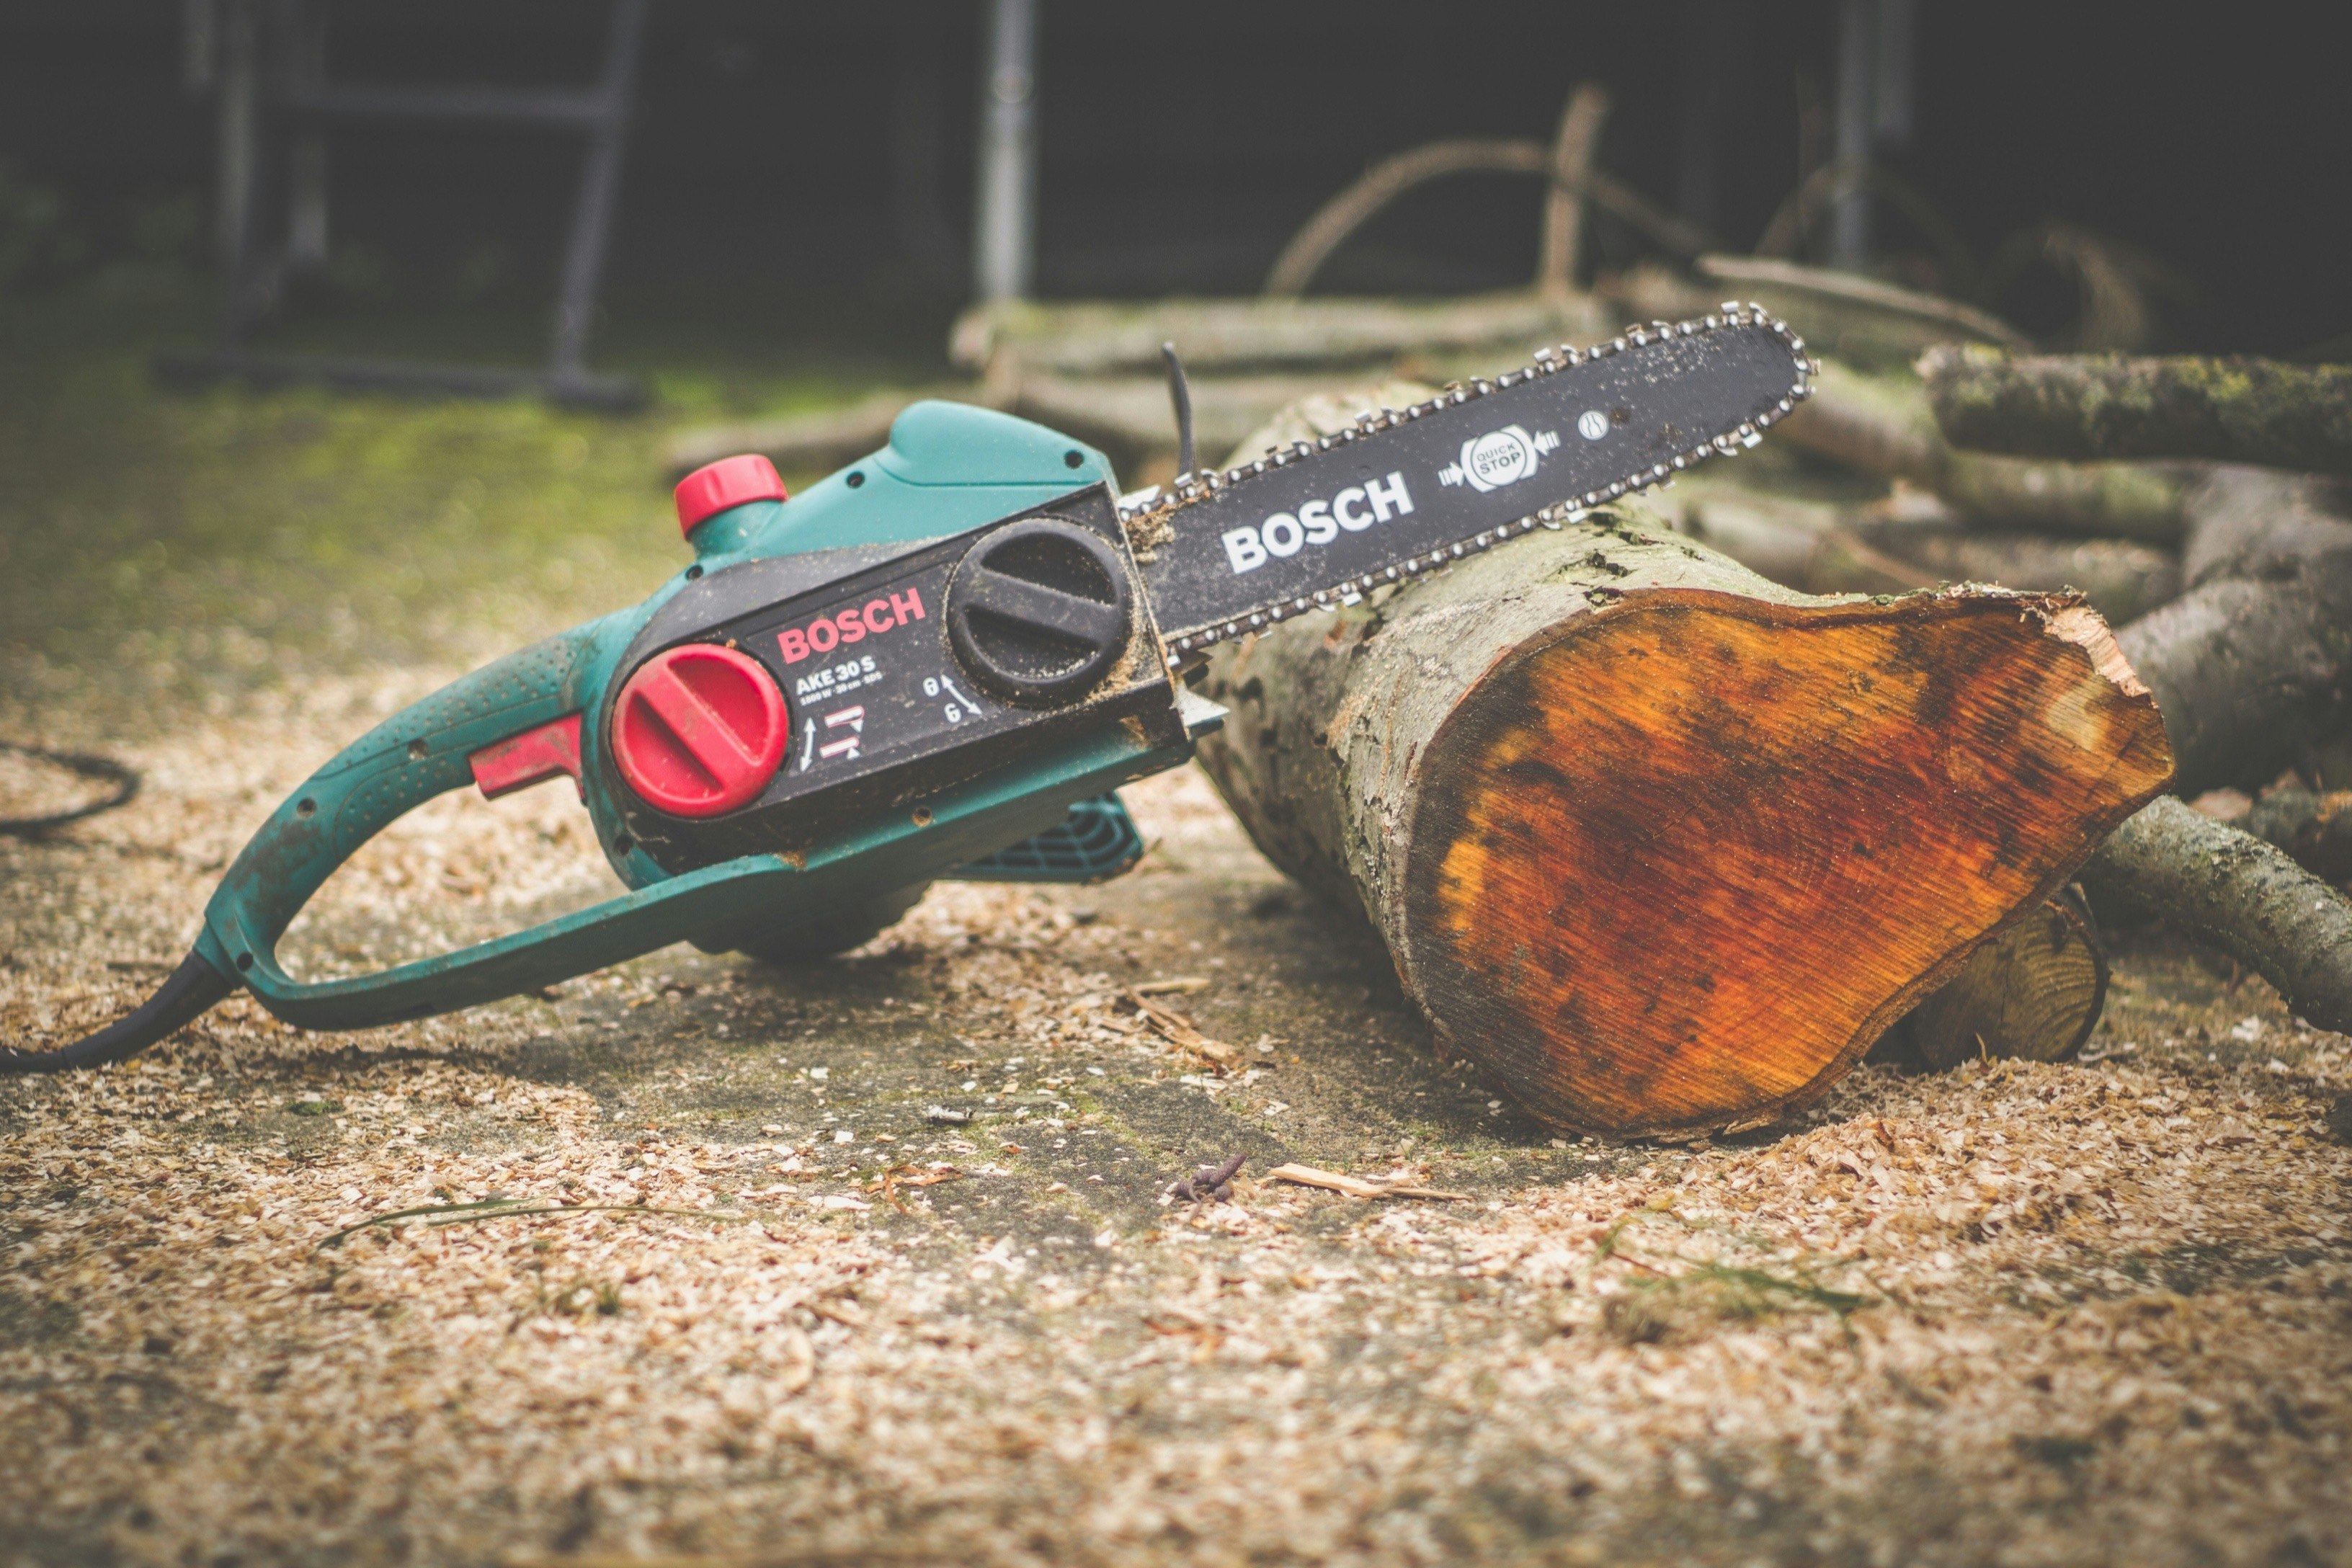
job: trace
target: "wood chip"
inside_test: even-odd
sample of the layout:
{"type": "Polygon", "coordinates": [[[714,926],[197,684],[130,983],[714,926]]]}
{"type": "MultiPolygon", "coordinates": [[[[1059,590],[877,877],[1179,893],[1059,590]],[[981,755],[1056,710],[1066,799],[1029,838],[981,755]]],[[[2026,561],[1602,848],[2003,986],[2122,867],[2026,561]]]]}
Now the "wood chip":
{"type": "Polygon", "coordinates": [[[1171,994],[1194,994],[1208,989],[1213,982],[1205,977],[1191,976],[1177,976],[1140,983],[1130,988],[1130,993],[1138,997],[1171,994]]]}
{"type": "Polygon", "coordinates": [[[1121,998],[1135,1009],[1161,1037],[1181,1050],[1196,1056],[1221,1072],[1241,1058],[1237,1048],[1202,1035],[1187,1016],[1150,999],[1139,987],[1129,989],[1121,998]]]}
{"type": "Polygon", "coordinates": [[[1281,1181],[1338,1192],[1360,1199],[1390,1198],[1416,1198],[1449,1202],[1472,1202],[1470,1194],[1400,1183],[1394,1184],[1377,1182],[1297,1163],[1286,1163],[1265,1173],[1265,1179],[1281,1181]]]}

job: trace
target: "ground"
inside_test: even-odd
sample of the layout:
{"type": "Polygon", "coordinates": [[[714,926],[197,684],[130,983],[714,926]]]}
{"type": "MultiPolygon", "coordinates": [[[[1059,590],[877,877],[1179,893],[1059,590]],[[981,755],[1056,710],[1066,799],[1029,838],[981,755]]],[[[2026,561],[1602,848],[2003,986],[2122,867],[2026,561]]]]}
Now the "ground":
{"type": "MultiPolygon", "coordinates": [[[[1093,889],[937,887],[903,924],[844,959],[785,971],[681,948],[467,1015],[342,1037],[298,1034],[239,1001],[129,1065],[0,1086],[0,1563],[655,1562],[2352,1563],[2352,1157],[2325,1119],[2352,1079],[2352,1042],[2296,1024],[2261,982],[2154,931],[2122,935],[2112,1005],[2083,1062],[1913,1076],[1866,1065],[1804,1120],[1712,1144],[1612,1146],[1550,1136],[1432,1049],[1377,945],[1280,879],[1189,770],[1129,792],[1152,850],[1137,873],[1093,889]],[[1285,1160],[1365,1176],[1405,1172],[1459,1200],[1359,1200],[1265,1179],[1285,1160]],[[1144,1026],[1122,994],[1152,980],[1234,1059],[1221,1063],[1144,1026]],[[1173,1179],[1237,1152],[1248,1160],[1229,1204],[1170,1201],[1173,1179]]],[[[126,1009],[184,952],[211,883],[255,823],[341,742],[497,648],[633,597],[669,567],[655,456],[664,422],[224,392],[173,401],[146,388],[135,340],[65,342],[12,317],[19,353],[0,394],[0,740],[106,751],[143,772],[135,803],[40,840],[0,839],[0,1039],[55,1044],[126,1009]]],[[[559,784],[492,804],[453,796],[415,814],[331,883],[289,945],[308,973],[373,966],[577,903],[605,886],[577,805],[559,784]]],[[[71,794],[53,770],[0,752],[0,813],[71,794]]]]}

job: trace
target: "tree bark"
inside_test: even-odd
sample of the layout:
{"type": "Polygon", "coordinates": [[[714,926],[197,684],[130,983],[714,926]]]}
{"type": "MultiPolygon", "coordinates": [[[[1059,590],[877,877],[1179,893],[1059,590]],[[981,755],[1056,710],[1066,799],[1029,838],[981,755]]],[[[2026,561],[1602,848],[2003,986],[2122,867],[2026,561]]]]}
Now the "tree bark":
{"type": "MultiPolygon", "coordinates": [[[[1288,622],[1213,658],[1202,689],[1233,713],[1202,761],[1257,844],[1279,868],[1375,926],[1444,1048],[1471,1058],[1542,1123],[1566,1131],[1683,1133],[1758,1124],[1820,1097],[1896,1018],[1957,973],[1977,942],[2051,896],[2111,827],[2163,785],[2170,768],[2159,722],[2095,614],[2068,599],[1985,591],[1910,595],[1886,602],[1815,598],[1778,587],[1627,507],[1482,554],[1377,602],[1288,622]]],[[[1313,432],[1276,424],[1250,447],[1313,432]]]]}
{"type": "Polygon", "coordinates": [[[2168,796],[2139,811],[2107,840],[2084,868],[2083,880],[2095,898],[2116,899],[2222,950],[2268,979],[2294,1012],[2322,1029],[2352,1032],[2352,902],[2277,848],[2168,796]]]}
{"type": "Polygon", "coordinates": [[[1919,365],[1942,434],[1956,447],[2066,459],[2195,458],[2352,475],[2352,366],[2289,364],[2252,358],[2142,358],[2119,355],[2019,356],[1952,345],[1929,350],[1919,365]]]}

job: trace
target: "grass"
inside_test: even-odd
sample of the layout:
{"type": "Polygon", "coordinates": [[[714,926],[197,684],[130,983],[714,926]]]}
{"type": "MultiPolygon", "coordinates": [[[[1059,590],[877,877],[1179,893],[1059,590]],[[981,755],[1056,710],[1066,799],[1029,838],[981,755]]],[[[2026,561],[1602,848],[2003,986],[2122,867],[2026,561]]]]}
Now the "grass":
{"type": "Polygon", "coordinates": [[[1792,1310],[1825,1311],[1843,1322],[1874,1302],[1874,1298],[1825,1285],[1809,1263],[1788,1256],[1789,1249],[1766,1239],[1679,1214],[1667,1197],[1619,1217],[1595,1246],[1594,1268],[1617,1258],[1640,1272],[1624,1279],[1602,1307],[1602,1327],[1627,1343],[1655,1343],[1709,1321],[1753,1321],[1792,1310]],[[1759,1255],[1757,1262],[1732,1262],[1721,1258],[1690,1258],[1675,1251],[1657,1258],[1637,1256],[1626,1243],[1630,1231],[1645,1223],[1666,1224],[1720,1238],[1737,1251],[1759,1255]]]}
{"type": "MultiPolygon", "coordinates": [[[[915,355],[900,319],[885,322],[894,353],[856,354],[835,324],[806,342],[773,310],[761,331],[709,330],[689,314],[623,333],[599,364],[646,375],[657,391],[649,411],[625,418],[555,408],[535,400],[435,401],[301,388],[260,394],[229,384],[181,395],[160,390],[147,370],[156,347],[203,341],[208,311],[199,290],[106,276],[38,297],[0,298],[0,682],[26,697],[86,694],[98,703],[225,702],[271,682],[388,660],[467,665],[635,599],[683,563],[663,479],[662,447],[674,431],[702,420],[837,403],[886,383],[936,379],[938,350],[915,355]]],[[[299,320],[272,345],[426,355],[530,339],[522,323],[445,311],[299,320]]],[[[831,321],[855,311],[822,300],[810,310],[831,321]]]]}
{"type": "Polygon", "coordinates": [[[709,1210],[635,1204],[544,1205],[492,1197],[468,1203],[427,1205],[394,1211],[338,1229],[317,1244],[314,1251],[339,1249],[348,1237],[368,1230],[419,1224],[433,1227],[517,1217],[565,1217],[593,1214],[624,1214],[694,1219],[721,1224],[756,1223],[774,1216],[755,1212],[724,1213],[709,1210]]]}

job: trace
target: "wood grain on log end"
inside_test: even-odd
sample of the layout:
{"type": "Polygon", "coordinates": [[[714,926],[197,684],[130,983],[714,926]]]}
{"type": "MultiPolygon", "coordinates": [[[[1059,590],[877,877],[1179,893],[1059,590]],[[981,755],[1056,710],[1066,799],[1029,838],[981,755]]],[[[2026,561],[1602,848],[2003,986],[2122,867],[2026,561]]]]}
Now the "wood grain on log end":
{"type": "Polygon", "coordinates": [[[2062,1061],[2073,1058],[2088,1039],[2102,1012],[2108,981],[2107,964],[2086,904],[2070,888],[1979,947],[1956,976],[1920,1005],[1908,1020],[1912,1046],[1922,1066],[1944,1070],[1977,1058],[2062,1061]]]}
{"type": "Polygon", "coordinates": [[[1622,1134],[1682,1131],[1765,1121],[1823,1093],[1895,1018],[1954,973],[1980,939],[2053,893],[2093,847],[2170,776],[2162,724],[2095,616],[2064,600],[1947,594],[1878,603],[1788,604],[1705,589],[1633,593],[1508,648],[1449,712],[1423,754],[1405,869],[1400,963],[1408,984],[1451,1047],[1479,1061],[1549,1125],[1622,1134]]]}

